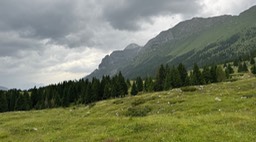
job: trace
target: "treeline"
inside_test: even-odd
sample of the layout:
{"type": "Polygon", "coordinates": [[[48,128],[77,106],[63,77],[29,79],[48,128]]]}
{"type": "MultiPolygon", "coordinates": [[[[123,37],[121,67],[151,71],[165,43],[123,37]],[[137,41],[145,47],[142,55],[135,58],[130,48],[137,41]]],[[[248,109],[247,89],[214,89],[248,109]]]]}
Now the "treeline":
{"type": "Polygon", "coordinates": [[[60,107],[67,107],[71,104],[89,104],[94,102],[111,98],[121,97],[125,97],[128,93],[128,87],[129,83],[127,83],[125,79],[121,73],[113,77],[107,76],[103,76],[101,80],[94,78],[93,77],[92,81],[82,79],[78,81],[65,81],[61,83],[53,85],[50,85],[46,87],[34,88],[27,91],[18,90],[14,89],[7,91],[0,91],[0,112],[13,111],[25,110],[38,109],[42,109],[60,107]]]}
{"type": "MultiPolygon", "coordinates": [[[[194,64],[192,71],[188,72],[184,65],[179,63],[178,67],[173,66],[171,67],[168,65],[161,65],[158,70],[155,79],[155,81],[150,77],[145,78],[145,80],[144,85],[141,85],[141,80],[139,76],[133,84],[132,85],[131,95],[136,95],[139,91],[150,92],[168,90],[175,88],[193,85],[205,85],[205,84],[221,82],[226,80],[231,79],[231,75],[235,72],[233,67],[237,67],[239,73],[244,72],[249,72],[249,70],[246,62],[240,62],[234,61],[233,65],[229,64],[224,64],[224,66],[223,67],[219,65],[206,66],[201,69],[199,68],[197,64],[194,64]],[[142,89],[141,86],[145,86],[142,89]]],[[[256,74],[256,68],[255,61],[253,58],[249,61],[252,67],[250,70],[253,74],[256,74]]]]}
{"type": "MultiPolygon", "coordinates": [[[[78,81],[65,81],[61,83],[38,88],[35,87],[29,90],[20,90],[14,89],[6,91],[0,91],[0,112],[15,111],[23,110],[40,109],[62,107],[66,107],[77,104],[90,104],[94,102],[111,98],[118,98],[128,96],[128,90],[131,86],[131,95],[136,95],[140,92],[154,92],[172,89],[175,88],[193,85],[202,85],[212,83],[221,82],[231,78],[231,74],[235,72],[233,67],[238,68],[238,72],[249,72],[248,65],[247,67],[248,62],[235,61],[231,64],[224,64],[223,67],[219,65],[206,66],[200,69],[198,65],[194,64],[193,68],[189,73],[183,64],[179,64],[177,67],[173,66],[165,65],[160,66],[155,77],[149,77],[142,79],[141,77],[137,77],[132,83],[124,78],[121,72],[113,77],[107,76],[103,76],[101,80],[94,78],[91,81],[82,79],[78,81]]],[[[253,68],[249,70],[256,75],[256,69],[255,60],[252,58],[249,62],[253,68]]]]}

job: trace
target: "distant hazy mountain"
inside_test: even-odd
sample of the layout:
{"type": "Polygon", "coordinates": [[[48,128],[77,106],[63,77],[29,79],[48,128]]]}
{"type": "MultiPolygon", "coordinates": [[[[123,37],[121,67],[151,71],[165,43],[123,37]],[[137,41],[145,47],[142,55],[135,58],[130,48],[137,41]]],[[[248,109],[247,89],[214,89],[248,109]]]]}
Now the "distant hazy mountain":
{"type": "Polygon", "coordinates": [[[1,86],[0,85],[0,90],[6,91],[7,89],[8,91],[8,88],[1,86]]]}
{"type": "Polygon", "coordinates": [[[238,58],[240,56],[248,55],[252,52],[256,52],[256,5],[248,10],[242,13],[238,16],[225,15],[216,17],[206,18],[194,18],[190,20],[184,21],[178,24],[174,27],[166,31],[162,32],[154,38],[148,41],[144,47],[140,47],[136,44],[132,44],[122,51],[115,51],[109,56],[105,57],[97,70],[90,74],[87,78],[95,77],[99,78],[103,75],[112,75],[120,71],[128,78],[134,78],[138,76],[149,76],[153,75],[160,64],[165,64],[176,65],[181,62],[190,68],[194,63],[198,63],[200,65],[205,65],[214,63],[218,63],[238,58]]]}
{"type": "Polygon", "coordinates": [[[95,77],[99,78],[103,76],[104,75],[114,75],[119,72],[118,71],[122,70],[127,66],[125,65],[129,65],[138,54],[139,51],[141,47],[139,45],[135,44],[129,44],[124,50],[120,51],[115,51],[109,55],[108,55],[103,58],[101,63],[98,68],[85,78],[92,79],[90,78],[95,77]]]}

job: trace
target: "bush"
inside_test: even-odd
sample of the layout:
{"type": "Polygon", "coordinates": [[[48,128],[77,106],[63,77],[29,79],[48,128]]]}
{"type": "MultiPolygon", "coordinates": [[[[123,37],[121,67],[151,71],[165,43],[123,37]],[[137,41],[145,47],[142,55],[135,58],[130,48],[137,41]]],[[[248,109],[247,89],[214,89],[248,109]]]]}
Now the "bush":
{"type": "Polygon", "coordinates": [[[119,105],[117,104],[123,104],[124,103],[123,100],[116,100],[112,102],[114,103],[113,104],[119,105]]]}
{"type": "Polygon", "coordinates": [[[141,104],[144,104],[145,102],[145,100],[143,99],[138,99],[134,100],[131,104],[133,106],[137,106],[141,104]]]}
{"type": "Polygon", "coordinates": [[[126,111],[125,116],[136,117],[142,117],[147,115],[152,109],[150,107],[146,106],[142,107],[134,107],[128,108],[127,113],[126,111]]]}
{"type": "Polygon", "coordinates": [[[187,86],[189,87],[183,87],[180,89],[184,92],[193,92],[197,90],[197,88],[192,86],[187,86]]]}
{"type": "Polygon", "coordinates": [[[89,109],[93,108],[96,104],[97,103],[91,103],[88,105],[89,109]]]}

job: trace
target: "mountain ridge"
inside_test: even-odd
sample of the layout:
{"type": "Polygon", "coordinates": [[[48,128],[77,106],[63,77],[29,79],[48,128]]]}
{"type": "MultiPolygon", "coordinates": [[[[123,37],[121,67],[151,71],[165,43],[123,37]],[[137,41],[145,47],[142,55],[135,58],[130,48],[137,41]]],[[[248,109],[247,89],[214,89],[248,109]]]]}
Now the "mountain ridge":
{"type": "MultiPolygon", "coordinates": [[[[186,20],[179,23],[172,28],[161,32],[156,36],[148,41],[143,47],[140,47],[136,54],[132,54],[128,61],[126,58],[119,58],[119,61],[126,60],[127,62],[114,66],[107,66],[103,61],[100,65],[104,64],[110,70],[102,70],[99,68],[99,74],[91,73],[89,77],[95,76],[95,77],[99,78],[103,75],[112,75],[120,70],[127,78],[134,78],[137,76],[142,76],[142,77],[154,75],[155,71],[160,64],[165,64],[176,65],[182,62],[188,67],[190,67],[195,63],[199,63],[200,66],[214,63],[223,62],[233,59],[248,52],[253,52],[256,48],[254,48],[256,37],[256,32],[254,33],[256,25],[256,6],[254,6],[249,9],[241,13],[237,16],[226,15],[204,18],[196,17],[189,20],[186,20]],[[250,38],[246,35],[251,32],[253,33],[250,38]]],[[[114,58],[115,53],[110,56],[114,58]]]]}

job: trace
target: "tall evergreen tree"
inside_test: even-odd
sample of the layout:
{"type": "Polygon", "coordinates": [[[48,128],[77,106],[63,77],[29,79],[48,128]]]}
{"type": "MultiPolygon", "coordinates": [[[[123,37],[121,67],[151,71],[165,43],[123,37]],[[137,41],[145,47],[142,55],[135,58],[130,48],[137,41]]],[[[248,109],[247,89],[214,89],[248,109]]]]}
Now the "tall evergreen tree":
{"type": "Polygon", "coordinates": [[[163,91],[164,87],[165,80],[166,76],[166,72],[164,67],[165,66],[161,65],[157,73],[156,78],[154,90],[157,91],[163,91]]]}
{"type": "Polygon", "coordinates": [[[194,64],[193,70],[191,78],[191,81],[193,85],[199,85],[203,84],[203,80],[201,72],[197,64],[194,64]]]}
{"type": "Polygon", "coordinates": [[[131,95],[134,96],[138,94],[138,92],[137,88],[136,83],[134,83],[132,84],[131,95]]]}
{"type": "Polygon", "coordinates": [[[253,65],[251,69],[251,73],[256,74],[256,65],[253,65]]]}
{"type": "Polygon", "coordinates": [[[8,104],[5,92],[4,91],[0,91],[0,112],[7,112],[8,110],[8,104]]]}
{"type": "Polygon", "coordinates": [[[188,75],[187,70],[183,64],[181,62],[178,67],[178,73],[179,71],[181,81],[181,85],[183,86],[190,85],[187,83],[190,83],[186,80],[188,80],[188,75]]]}
{"type": "Polygon", "coordinates": [[[166,75],[164,82],[164,90],[168,90],[174,87],[172,85],[173,83],[172,84],[173,79],[173,75],[172,70],[169,70],[166,75]]]}
{"type": "Polygon", "coordinates": [[[182,85],[182,80],[180,76],[179,70],[175,67],[173,66],[172,70],[171,71],[172,80],[171,83],[172,81],[172,86],[175,88],[183,86],[182,85]]]}
{"type": "Polygon", "coordinates": [[[210,69],[211,77],[211,83],[216,83],[217,81],[217,77],[216,73],[217,67],[216,65],[212,65],[210,69]]]}
{"type": "Polygon", "coordinates": [[[239,61],[238,60],[234,60],[233,65],[234,66],[238,67],[237,66],[239,65],[239,61]]]}
{"type": "Polygon", "coordinates": [[[211,72],[209,68],[210,67],[206,67],[206,66],[203,68],[202,75],[205,82],[206,83],[211,83],[212,81],[212,77],[211,72]]]}
{"type": "Polygon", "coordinates": [[[138,92],[144,91],[143,90],[143,81],[141,77],[137,77],[136,82],[136,84],[138,92]]]}
{"type": "Polygon", "coordinates": [[[244,72],[243,68],[243,64],[241,63],[240,62],[238,66],[238,70],[239,74],[240,72],[244,72]]]}
{"type": "Polygon", "coordinates": [[[252,65],[256,64],[255,63],[255,62],[254,58],[251,58],[250,63],[252,65]]]}
{"type": "Polygon", "coordinates": [[[217,80],[219,82],[221,82],[225,80],[226,78],[226,74],[223,70],[221,66],[218,66],[216,70],[217,80]]]}
{"type": "Polygon", "coordinates": [[[147,77],[145,80],[144,87],[144,91],[147,92],[153,92],[154,88],[154,83],[152,78],[151,77],[147,77]]]}
{"type": "Polygon", "coordinates": [[[248,68],[246,63],[244,61],[243,66],[243,70],[244,72],[248,72],[248,68]]]}

